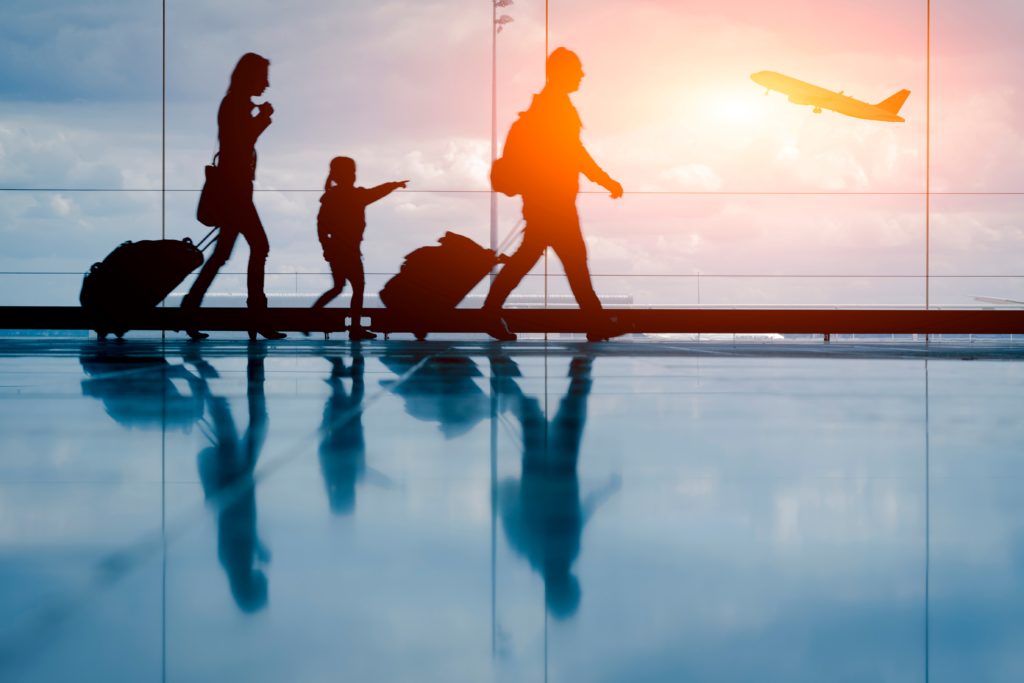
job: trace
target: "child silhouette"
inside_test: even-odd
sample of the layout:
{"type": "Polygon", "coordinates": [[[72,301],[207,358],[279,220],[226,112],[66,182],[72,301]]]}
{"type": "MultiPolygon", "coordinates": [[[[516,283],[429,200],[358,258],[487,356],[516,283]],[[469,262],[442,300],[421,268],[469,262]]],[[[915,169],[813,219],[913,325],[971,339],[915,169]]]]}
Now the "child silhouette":
{"type": "Polygon", "coordinates": [[[350,340],[375,339],[376,335],[362,327],[361,319],[365,281],[361,252],[361,243],[366,225],[365,216],[366,206],[407,185],[408,180],[385,183],[371,188],[355,187],[356,165],[353,159],[346,157],[336,157],[331,162],[317,221],[318,236],[323,249],[323,254],[330,267],[334,281],[333,286],[321,295],[312,306],[320,309],[342,292],[346,279],[352,286],[350,340]]]}

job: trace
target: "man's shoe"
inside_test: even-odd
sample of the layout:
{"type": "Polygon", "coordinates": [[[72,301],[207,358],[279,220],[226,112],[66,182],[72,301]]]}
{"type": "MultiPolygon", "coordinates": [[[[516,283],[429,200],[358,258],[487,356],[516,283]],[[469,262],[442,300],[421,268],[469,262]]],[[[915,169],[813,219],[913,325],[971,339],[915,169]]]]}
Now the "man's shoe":
{"type": "Polygon", "coordinates": [[[604,321],[597,327],[586,333],[587,342],[603,342],[620,335],[625,334],[628,330],[614,318],[609,318],[604,321]]]}
{"type": "Polygon", "coordinates": [[[279,340],[287,337],[288,336],[284,333],[268,329],[261,329],[257,330],[249,330],[248,334],[251,341],[257,341],[257,335],[263,336],[266,340],[279,340]]]}
{"type": "Polygon", "coordinates": [[[210,335],[201,331],[193,329],[189,329],[184,331],[192,341],[201,341],[208,338],[210,335]]]}

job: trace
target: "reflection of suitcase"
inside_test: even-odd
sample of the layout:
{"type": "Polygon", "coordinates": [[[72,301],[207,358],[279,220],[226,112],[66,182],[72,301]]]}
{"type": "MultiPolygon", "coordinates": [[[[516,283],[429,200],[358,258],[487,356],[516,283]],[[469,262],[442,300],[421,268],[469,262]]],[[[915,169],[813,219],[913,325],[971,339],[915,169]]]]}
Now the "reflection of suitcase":
{"type": "Polygon", "coordinates": [[[417,333],[418,338],[424,336],[430,326],[431,314],[452,309],[495,267],[499,260],[494,251],[483,247],[466,237],[447,231],[439,240],[439,245],[419,248],[407,255],[398,274],[391,278],[380,292],[380,300],[388,307],[413,323],[424,325],[417,333]]]}
{"type": "Polygon", "coordinates": [[[155,307],[179,284],[203,262],[202,250],[215,240],[211,238],[216,230],[212,230],[195,246],[188,237],[183,240],[151,240],[122,243],[102,261],[93,265],[85,276],[80,295],[80,302],[93,318],[97,334],[103,339],[109,331],[120,337],[129,329],[123,319],[134,313],[155,307]]]}

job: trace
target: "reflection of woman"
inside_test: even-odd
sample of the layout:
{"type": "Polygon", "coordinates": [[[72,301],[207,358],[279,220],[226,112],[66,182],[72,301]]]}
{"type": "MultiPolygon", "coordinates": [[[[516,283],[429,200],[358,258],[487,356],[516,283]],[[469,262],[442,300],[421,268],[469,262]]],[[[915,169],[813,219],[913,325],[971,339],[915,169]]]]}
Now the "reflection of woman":
{"type": "MultiPolygon", "coordinates": [[[[214,252],[201,270],[191,289],[182,302],[182,308],[195,309],[199,307],[206,292],[220,268],[228,261],[239,233],[247,240],[250,252],[247,274],[248,307],[257,312],[267,309],[267,301],[264,291],[264,268],[269,249],[267,237],[253,202],[253,184],[256,166],[255,141],[271,123],[273,108],[268,101],[254,107],[259,111],[253,116],[254,105],[251,98],[261,95],[269,85],[269,61],[260,55],[248,53],[241,57],[232,74],[228,90],[218,110],[218,132],[220,144],[218,166],[221,172],[223,195],[221,201],[225,215],[214,252]]],[[[285,334],[267,329],[253,329],[249,333],[252,340],[258,333],[269,339],[281,339],[285,334]]],[[[194,340],[204,339],[209,335],[192,328],[186,332],[194,340]]]]}
{"type": "Polygon", "coordinates": [[[205,496],[217,509],[218,558],[226,573],[233,598],[240,609],[253,613],[267,604],[268,590],[267,577],[262,568],[269,560],[269,552],[258,537],[255,492],[254,470],[267,433],[268,417],[264,388],[264,357],[258,354],[249,356],[247,371],[248,385],[247,389],[249,424],[243,435],[239,436],[227,399],[207,394],[213,433],[213,445],[198,454],[198,468],[205,496]]]}

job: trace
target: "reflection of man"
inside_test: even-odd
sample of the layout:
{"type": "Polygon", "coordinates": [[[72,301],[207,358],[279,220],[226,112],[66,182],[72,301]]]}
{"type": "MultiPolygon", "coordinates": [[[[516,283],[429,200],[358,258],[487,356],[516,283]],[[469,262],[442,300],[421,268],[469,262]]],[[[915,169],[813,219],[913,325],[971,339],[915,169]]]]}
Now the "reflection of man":
{"type": "Polygon", "coordinates": [[[226,399],[206,394],[213,429],[212,446],[201,451],[198,456],[199,473],[206,497],[217,506],[218,557],[227,575],[232,595],[240,609],[247,612],[259,610],[266,605],[268,592],[267,579],[260,566],[269,560],[269,554],[257,535],[253,472],[268,430],[268,416],[264,391],[264,351],[252,350],[248,359],[247,374],[247,391],[249,424],[240,438],[226,399]]]}
{"type": "Polygon", "coordinates": [[[327,382],[332,392],[325,406],[321,430],[319,458],[331,511],[336,514],[351,514],[355,508],[356,485],[365,473],[365,444],[362,420],[362,403],[364,395],[364,361],[361,351],[354,348],[351,368],[346,368],[341,358],[328,358],[332,366],[332,372],[327,382]],[[352,387],[350,392],[346,392],[342,379],[346,376],[352,376],[352,387]]]}
{"type": "Polygon", "coordinates": [[[591,357],[577,356],[570,363],[570,384],[554,418],[549,423],[537,398],[526,396],[510,376],[516,374],[514,364],[509,359],[501,359],[502,375],[494,380],[494,389],[521,424],[523,437],[522,473],[519,481],[507,480],[502,483],[498,492],[503,524],[510,546],[525,557],[544,579],[546,606],[555,618],[571,617],[578,608],[581,593],[578,581],[570,570],[579,553],[583,527],[600,504],[618,488],[618,479],[613,477],[605,487],[581,500],[577,464],[591,385],[591,357]]]}
{"type": "Polygon", "coordinates": [[[514,340],[517,336],[510,332],[500,316],[500,310],[506,298],[550,246],[561,260],[571,288],[581,310],[599,320],[588,335],[590,341],[605,339],[612,334],[609,325],[603,318],[601,304],[592,286],[576,205],[580,173],[609,190],[614,199],[622,196],[623,188],[596,164],[580,140],[581,120],[568,95],[577,90],[584,74],[578,55],[565,48],[558,48],[547,58],[547,85],[534,98],[528,111],[523,114],[525,155],[530,159],[530,180],[522,186],[523,214],[526,224],[522,243],[495,279],[484,304],[490,323],[489,334],[499,340],[514,340]]]}

